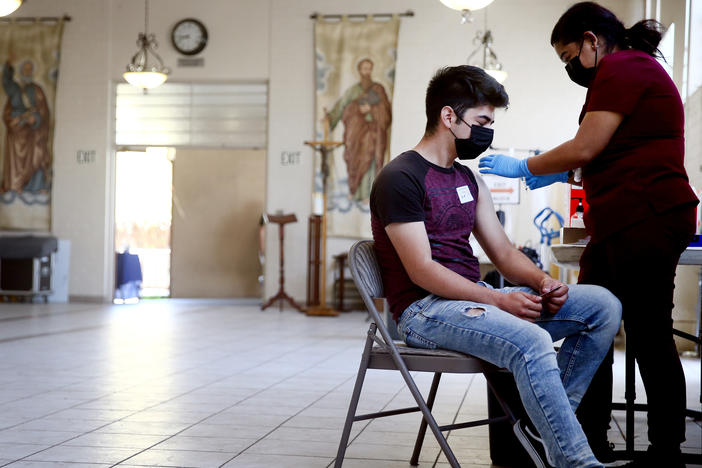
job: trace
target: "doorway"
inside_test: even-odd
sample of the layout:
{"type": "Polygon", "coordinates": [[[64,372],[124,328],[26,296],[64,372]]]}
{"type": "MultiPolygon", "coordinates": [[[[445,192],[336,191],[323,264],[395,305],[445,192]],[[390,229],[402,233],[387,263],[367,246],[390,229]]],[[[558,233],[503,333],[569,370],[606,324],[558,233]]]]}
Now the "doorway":
{"type": "MultiPolygon", "coordinates": [[[[144,298],[170,297],[170,282],[173,166],[175,152],[174,148],[157,147],[148,147],[142,151],[119,151],[116,155],[115,218],[115,252],[137,255],[141,267],[142,279],[140,296],[144,298]]],[[[114,298],[118,301],[125,296],[117,290],[114,298]]]]}
{"type": "Polygon", "coordinates": [[[259,278],[262,272],[259,257],[259,236],[261,215],[264,209],[266,150],[178,148],[173,171],[173,188],[174,200],[172,233],[171,280],[171,298],[261,298],[259,278]]]}
{"type": "Polygon", "coordinates": [[[182,298],[260,298],[262,269],[259,253],[259,236],[265,196],[268,86],[266,82],[204,83],[178,83],[168,82],[145,93],[127,83],[116,84],[115,143],[119,148],[148,148],[141,151],[118,151],[117,157],[115,205],[116,211],[116,248],[118,253],[128,247],[131,253],[139,253],[143,272],[142,296],[182,298]],[[150,156],[157,153],[167,156],[152,162],[150,156]]]}

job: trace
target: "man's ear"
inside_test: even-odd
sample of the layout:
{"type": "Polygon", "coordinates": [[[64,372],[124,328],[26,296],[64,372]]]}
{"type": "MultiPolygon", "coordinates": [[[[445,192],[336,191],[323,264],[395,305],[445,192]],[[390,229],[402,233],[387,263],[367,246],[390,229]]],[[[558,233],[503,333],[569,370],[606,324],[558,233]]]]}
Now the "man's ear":
{"type": "Polygon", "coordinates": [[[455,113],[450,106],[444,106],[441,110],[440,117],[441,115],[441,122],[446,128],[450,128],[452,124],[455,119],[455,113]]]}

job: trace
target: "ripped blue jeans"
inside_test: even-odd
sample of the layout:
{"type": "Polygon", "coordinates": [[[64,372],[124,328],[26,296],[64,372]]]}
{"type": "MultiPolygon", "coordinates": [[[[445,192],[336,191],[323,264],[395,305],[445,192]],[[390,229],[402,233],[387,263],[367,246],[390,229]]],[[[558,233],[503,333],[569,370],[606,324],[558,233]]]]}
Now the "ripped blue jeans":
{"type": "MultiPolygon", "coordinates": [[[[448,300],[432,294],[413,303],[403,312],[398,323],[398,330],[407,344],[413,347],[450,349],[472,355],[506,369],[513,373],[525,409],[546,444],[550,454],[558,467],[602,467],[595,458],[574,413],[594,374],[608,350],[619,327],[621,316],[621,305],[618,299],[606,289],[595,285],[569,285],[569,298],[556,315],[544,313],[536,323],[528,322],[491,305],[467,301],[448,300]],[[558,353],[554,352],[553,342],[564,339],[558,353]]],[[[524,287],[501,288],[504,293],[522,291],[534,294],[534,290],[524,287]]]]}

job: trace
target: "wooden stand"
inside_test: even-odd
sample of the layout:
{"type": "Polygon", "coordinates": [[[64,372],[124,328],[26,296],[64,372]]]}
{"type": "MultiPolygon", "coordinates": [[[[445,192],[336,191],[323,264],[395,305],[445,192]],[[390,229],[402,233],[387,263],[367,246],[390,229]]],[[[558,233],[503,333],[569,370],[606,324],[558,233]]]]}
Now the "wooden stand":
{"type": "Polygon", "coordinates": [[[306,307],[317,306],[320,304],[320,294],[319,290],[321,263],[321,216],[313,214],[309,217],[308,226],[308,258],[307,281],[307,290],[306,307]]]}
{"type": "Polygon", "coordinates": [[[261,306],[261,310],[264,310],[278,300],[280,301],[280,311],[282,311],[284,301],[286,301],[294,308],[301,312],[304,310],[288,295],[284,292],[284,225],[287,223],[296,222],[297,220],[295,214],[278,215],[268,215],[268,216],[269,221],[275,223],[279,224],[279,247],[280,251],[279,260],[279,289],[277,293],[269,299],[266,303],[261,306]]]}
{"type": "Polygon", "coordinates": [[[343,142],[330,141],[328,120],[325,118],[324,133],[324,139],[321,141],[305,141],[304,143],[312,147],[321,154],[321,167],[323,186],[323,206],[321,218],[321,273],[320,300],[318,305],[308,307],[306,311],[307,315],[313,315],[334,316],[338,315],[338,311],[326,305],[326,277],[327,273],[326,266],[326,223],[327,201],[327,181],[329,173],[328,157],[334,149],[343,144],[343,142]]]}
{"type": "Polygon", "coordinates": [[[333,257],[334,258],[338,267],[338,274],[339,274],[337,286],[337,296],[336,298],[337,310],[341,311],[345,311],[344,302],[345,274],[345,264],[348,257],[348,253],[344,252],[333,257]]]}

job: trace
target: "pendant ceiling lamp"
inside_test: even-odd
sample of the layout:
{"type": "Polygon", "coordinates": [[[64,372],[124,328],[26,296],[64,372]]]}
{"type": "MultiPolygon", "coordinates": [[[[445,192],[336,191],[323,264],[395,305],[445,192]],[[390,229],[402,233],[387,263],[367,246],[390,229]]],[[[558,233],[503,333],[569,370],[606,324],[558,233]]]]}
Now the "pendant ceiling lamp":
{"type": "Polygon", "coordinates": [[[10,14],[19,8],[24,0],[0,0],[0,16],[5,16],[10,14]]]}
{"type": "Polygon", "coordinates": [[[478,66],[484,69],[486,73],[490,75],[500,83],[504,83],[508,75],[500,61],[492,48],[493,38],[491,31],[487,27],[487,9],[485,12],[485,30],[477,32],[473,42],[478,45],[474,51],[469,56],[467,62],[469,64],[478,66]]]}
{"type": "Polygon", "coordinates": [[[485,7],[495,0],[440,0],[444,5],[455,10],[461,11],[462,14],[461,19],[461,23],[473,22],[471,11],[477,10],[485,7]]]}
{"type": "Polygon", "coordinates": [[[154,34],[148,34],[148,0],[145,0],[145,21],[144,32],[139,34],[137,41],[139,49],[132,58],[130,62],[127,66],[127,70],[123,75],[124,79],[133,86],[145,89],[153,88],[162,84],[166,81],[169,69],[165,67],[161,58],[155,51],[158,46],[154,34]]]}

